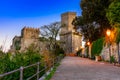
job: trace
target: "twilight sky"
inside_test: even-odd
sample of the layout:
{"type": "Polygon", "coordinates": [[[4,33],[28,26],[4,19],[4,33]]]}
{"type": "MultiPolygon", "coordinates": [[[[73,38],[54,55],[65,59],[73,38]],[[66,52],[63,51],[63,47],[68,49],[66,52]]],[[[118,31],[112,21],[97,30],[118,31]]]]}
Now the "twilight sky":
{"type": "Polygon", "coordinates": [[[62,13],[70,11],[77,12],[77,15],[81,15],[81,10],[79,4],[80,4],[80,0],[0,0],[0,46],[3,46],[3,50],[5,51],[9,49],[10,45],[12,44],[12,40],[15,35],[20,36],[21,30],[24,26],[26,26],[38,28],[43,25],[46,25],[56,21],[60,21],[60,16],[62,13]]]}

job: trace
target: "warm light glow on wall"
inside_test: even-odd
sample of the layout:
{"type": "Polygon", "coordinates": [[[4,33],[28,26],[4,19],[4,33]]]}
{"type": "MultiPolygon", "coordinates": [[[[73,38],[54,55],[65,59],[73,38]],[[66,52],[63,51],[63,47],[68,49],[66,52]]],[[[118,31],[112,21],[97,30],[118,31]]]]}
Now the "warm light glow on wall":
{"type": "Polygon", "coordinates": [[[82,45],[81,47],[80,45],[80,49],[83,49],[82,45]]]}
{"type": "Polygon", "coordinates": [[[78,51],[78,47],[74,50],[78,51]]]}

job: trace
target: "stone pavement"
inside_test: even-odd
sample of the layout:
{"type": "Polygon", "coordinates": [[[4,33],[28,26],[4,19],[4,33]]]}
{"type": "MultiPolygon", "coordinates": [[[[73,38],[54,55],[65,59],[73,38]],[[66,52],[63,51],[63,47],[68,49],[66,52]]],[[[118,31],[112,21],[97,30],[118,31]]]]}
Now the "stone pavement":
{"type": "Polygon", "coordinates": [[[113,65],[113,64],[106,63],[102,62],[95,62],[95,61],[84,58],[76,57],[65,57],[62,61],[60,66],[57,69],[54,75],[51,80],[120,80],[120,67],[114,66],[113,65]]]}

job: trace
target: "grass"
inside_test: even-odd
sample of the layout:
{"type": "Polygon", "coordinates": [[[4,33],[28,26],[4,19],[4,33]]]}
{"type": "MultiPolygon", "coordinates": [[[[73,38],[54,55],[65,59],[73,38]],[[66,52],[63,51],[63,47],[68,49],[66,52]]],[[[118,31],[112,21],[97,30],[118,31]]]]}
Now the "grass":
{"type": "Polygon", "coordinates": [[[52,71],[51,71],[49,75],[48,74],[44,80],[50,80],[54,74],[56,70],[56,69],[60,64],[61,63],[57,63],[54,67],[52,71]]]}

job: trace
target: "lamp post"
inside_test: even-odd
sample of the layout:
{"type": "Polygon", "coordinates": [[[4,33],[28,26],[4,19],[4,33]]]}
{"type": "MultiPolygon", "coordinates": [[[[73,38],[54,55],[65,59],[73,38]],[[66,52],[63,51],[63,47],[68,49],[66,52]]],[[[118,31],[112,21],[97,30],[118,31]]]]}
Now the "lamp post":
{"type": "Polygon", "coordinates": [[[91,52],[90,48],[91,50],[90,46],[90,42],[88,40],[87,44],[88,46],[88,50],[89,58],[91,58],[91,52]]]}
{"type": "Polygon", "coordinates": [[[111,62],[111,54],[110,43],[110,39],[111,31],[109,30],[107,30],[106,33],[108,37],[109,50],[109,54],[110,64],[111,62]]]}

